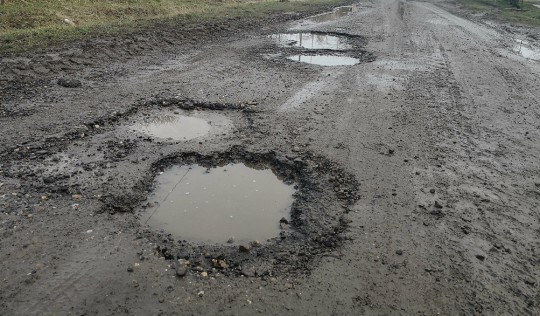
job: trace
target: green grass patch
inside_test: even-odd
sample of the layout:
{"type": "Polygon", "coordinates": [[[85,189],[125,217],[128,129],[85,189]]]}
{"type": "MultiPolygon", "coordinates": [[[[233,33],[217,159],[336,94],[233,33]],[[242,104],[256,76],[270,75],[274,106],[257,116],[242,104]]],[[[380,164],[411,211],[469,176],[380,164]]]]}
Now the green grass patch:
{"type": "Polygon", "coordinates": [[[6,0],[6,4],[0,5],[0,54],[5,55],[31,51],[56,45],[102,36],[134,32],[151,28],[163,23],[181,23],[185,26],[208,22],[218,22],[234,17],[261,17],[270,13],[293,11],[305,11],[328,5],[338,5],[345,0],[291,0],[283,2],[276,0],[6,0]]]}
{"type": "MultiPolygon", "coordinates": [[[[505,21],[535,26],[540,26],[540,8],[534,6],[534,4],[540,5],[540,1],[524,1],[522,10],[518,11],[515,6],[511,4],[509,0],[456,0],[460,4],[466,9],[476,12],[484,12],[488,11],[494,13],[499,18],[505,21]]],[[[521,1],[519,1],[519,5],[521,6],[521,1]]]]}

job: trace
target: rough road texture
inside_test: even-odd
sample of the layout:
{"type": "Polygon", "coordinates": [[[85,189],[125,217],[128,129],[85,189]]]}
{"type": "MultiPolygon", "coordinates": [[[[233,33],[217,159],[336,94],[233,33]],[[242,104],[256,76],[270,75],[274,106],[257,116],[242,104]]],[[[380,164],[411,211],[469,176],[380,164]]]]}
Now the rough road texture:
{"type": "MultiPolygon", "coordinates": [[[[540,314],[540,166],[540,64],[512,53],[513,36],[494,24],[483,24],[452,15],[435,4],[411,1],[377,0],[359,3],[359,10],[342,19],[319,24],[301,22],[265,25],[256,31],[239,32],[203,43],[182,44],[175,55],[152,53],[100,68],[47,74],[29,90],[22,89],[15,70],[3,79],[0,124],[0,252],[1,262],[0,315],[129,314],[145,315],[200,314],[356,315],[361,314],[540,314]],[[107,209],[109,196],[124,197],[117,203],[129,205],[136,199],[144,199],[144,189],[161,159],[191,151],[210,156],[235,149],[255,153],[277,153],[321,175],[320,201],[326,208],[329,224],[338,219],[344,231],[336,231],[336,239],[305,251],[292,241],[290,251],[282,251],[289,237],[264,247],[254,272],[231,273],[208,269],[209,276],[200,276],[204,265],[185,271],[175,263],[180,255],[162,250],[172,241],[139,225],[139,211],[125,212],[107,209]],[[347,67],[325,67],[296,63],[271,55],[282,51],[266,35],[291,28],[361,35],[367,42],[362,49],[376,56],[375,61],[347,67]],[[131,134],[124,126],[148,111],[159,111],[176,99],[179,112],[195,107],[229,117],[233,126],[225,133],[185,142],[166,142],[131,134]],[[351,206],[340,201],[341,186],[332,187],[331,181],[355,186],[361,198],[351,206]],[[58,77],[81,81],[81,88],[56,85],[58,77]],[[272,244],[281,247],[279,252],[271,252],[272,244]]],[[[196,245],[185,245],[185,250],[196,251],[196,245]]],[[[192,261],[197,254],[187,254],[192,261]]]]}

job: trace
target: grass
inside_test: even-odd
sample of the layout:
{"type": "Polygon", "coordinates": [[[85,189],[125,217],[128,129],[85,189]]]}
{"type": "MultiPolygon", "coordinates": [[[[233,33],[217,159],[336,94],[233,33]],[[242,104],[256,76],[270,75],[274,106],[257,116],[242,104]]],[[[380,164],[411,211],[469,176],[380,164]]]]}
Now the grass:
{"type": "Polygon", "coordinates": [[[132,32],[151,28],[161,22],[174,23],[181,21],[185,25],[201,23],[212,21],[217,22],[233,17],[240,17],[244,16],[257,17],[274,12],[303,11],[331,4],[338,5],[345,0],[291,0],[284,2],[277,0],[8,0],[0,7],[0,54],[5,55],[22,53],[65,43],[101,36],[132,32]]]}
{"type": "Polygon", "coordinates": [[[540,26],[540,8],[534,6],[534,4],[540,5],[540,1],[530,1],[525,0],[523,4],[523,11],[516,11],[516,7],[512,6],[508,0],[457,0],[464,8],[476,12],[481,12],[490,11],[503,20],[511,22],[534,26],[540,26]]]}

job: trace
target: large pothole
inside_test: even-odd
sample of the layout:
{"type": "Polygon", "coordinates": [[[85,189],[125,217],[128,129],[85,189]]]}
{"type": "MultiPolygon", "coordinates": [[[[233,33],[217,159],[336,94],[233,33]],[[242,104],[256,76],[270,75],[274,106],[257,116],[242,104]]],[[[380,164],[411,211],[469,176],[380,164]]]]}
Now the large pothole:
{"type": "Polygon", "coordinates": [[[251,168],[242,163],[237,163],[210,168],[196,165],[172,166],[156,177],[156,187],[151,196],[152,206],[147,208],[146,212],[141,221],[155,229],[161,229],[179,238],[188,240],[215,243],[257,243],[279,236],[281,223],[289,221],[294,189],[291,184],[288,185],[278,178],[270,168],[251,168]]]}
{"type": "Polygon", "coordinates": [[[352,49],[352,45],[349,41],[348,37],[341,35],[336,35],[324,33],[308,32],[301,32],[299,33],[286,33],[270,35],[270,38],[280,45],[286,47],[293,47],[314,50],[345,50],[352,49]]]}
{"type": "Polygon", "coordinates": [[[193,274],[211,274],[257,276],[309,272],[314,258],[325,253],[333,251],[344,241],[348,221],[345,215],[358,198],[358,182],[335,163],[310,153],[300,153],[278,154],[274,152],[248,152],[240,147],[233,147],[225,152],[217,152],[204,155],[199,153],[180,153],[167,156],[154,163],[147,181],[139,182],[129,191],[120,192],[118,196],[107,196],[103,201],[107,210],[114,211],[136,208],[142,222],[138,237],[154,244],[155,254],[181,265],[193,274]],[[155,225],[145,225],[146,219],[151,224],[152,218],[165,210],[158,207],[170,207],[171,218],[165,216],[155,225]],[[183,227],[172,232],[168,226],[185,220],[183,227]],[[209,190],[225,190],[219,196],[209,190]],[[233,194],[236,199],[246,199],[247,205],[233,199],[233,194]],[[233,235],[235,239],[233,244],[226,243],[233,235]],[[190,214],[195,217],[188,220],[190,214]]]}
{"type": "Polygon", "coordinates": [[[301,32],[285,33],[269,35],[269,38],[273,40],[274,46],[278,48],[280,52],[275,54],[270,53],[265,55],[268,59],[283,58],[297,62],[312,64],[322,66],[350,66],[362,63],[369,62],[374,60],[374,56],[362,49],[366,42],[365,37],[342,33],[322,32],[310,31],[312,32],[301,32]]]}
{"type": "Polygon", "coordinates": [[[166,111],[162,110],[158,112],[145,113],[134,120],[132,124],[128,126],[129,130],[147,135],[156,138],[169,140],[184,141],[203,137],[209,135],[223,134],[227,132],[232,128],[232,124],[231,120],[224,116],[219,114],[199,111],[194,111],[188,112],[184,110],[166,111]]]}

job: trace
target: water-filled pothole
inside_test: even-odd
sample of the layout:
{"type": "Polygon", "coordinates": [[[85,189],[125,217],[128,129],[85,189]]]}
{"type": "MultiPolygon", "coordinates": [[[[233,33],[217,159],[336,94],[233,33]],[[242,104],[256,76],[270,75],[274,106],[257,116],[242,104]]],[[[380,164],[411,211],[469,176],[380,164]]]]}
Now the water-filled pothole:
{"type": "Polygon", "coordinates": [[[305,33],[287,33],[270,35],[271,38],[281,45],[287,47],[293,47],[316,50],[345,50],[352,49],[352,45],[348,42],[348,38],[344,36],[324,34],[325,33],[315,33],[307,32],[305,33]]]}
{"type": "Polygon", "coordinates": [[[209,133],[211,126],[207,120],[200,118],[170,113],[164,113],[162,114],[149,116],[131,126],[132,130],[141,132],[148,135],[159,138],[179,140],[188,140],[203,136],[209,133]]]}
{"type": "Polygon", "coordinates": [[[520,54],[524,57],[528,59],[540,61],[540,49],[534,47],[530,45],[531,44],[527,41],[516,39],[517,44],[513,46],[514,51],[520,54]]]}
{"type": "Polygon", "coordinates": [[[323,55],[294,55],[286,58],[294,61],[312,64],[324,66],[336,66],[355,65],[360,63],[360,60],[356,58],[345,56],[323,55]]]}
{"type": "Polygon", "coordinates": [[[340,18],[345,17],[352,13],[352,12],[356,11],[356,6],[345,6],[343,7],[339,7],[334,10],[331,12],[326,13],[307,18],[307,20],[312,21],[317,23],[321,23],[336,20],[340,18]]]}
{"type": "Polygon", "coordinates": [[[237,242],[256,240],[262,241],[279,236],[280,230],[280,221],[283,217],[289,221],[295,188],[281,181],[271,169],[252,169],[241,162],[213,168],[208,168],[197,165],[172,166],[156,177],[156,190],[149,199],[156,202],[148,208],[142,220],[146,224],[186,240],[224,244],[233,240],[237,242]]]}

